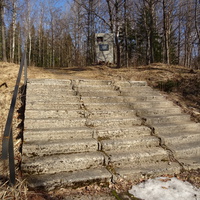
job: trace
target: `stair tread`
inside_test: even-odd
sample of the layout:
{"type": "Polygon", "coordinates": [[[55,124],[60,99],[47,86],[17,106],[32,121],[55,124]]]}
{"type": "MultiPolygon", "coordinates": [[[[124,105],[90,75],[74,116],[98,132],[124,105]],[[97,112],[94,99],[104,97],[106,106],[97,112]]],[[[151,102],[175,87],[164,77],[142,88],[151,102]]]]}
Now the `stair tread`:
{"type": "Polygon", "coordinates": [[[189,137],[193,135],[196,136],[200,136],[200,134],[199,130],[193,131],[195,130],[191,131],[182,131],[169,134],[159,134],[161,137],[168,138],[183,137],[181,138],[188,137],[189,137]]]}
{"type": "MultiPolygon", "coordinates": [[[[127,145],[125,144],[129,145],[138,145],[140,141],[141,142],[157,142],[158,145],[159,143],[159,139],[155,137],[149,136],[137,136],[133,138],[123,138],[117,139],[119,138],[115,139],[103,140],[101,141],[102,145],[122,145],[124,144],[127,145]]],[[[134,146],[136,147],[138,146],[134,146]]]]}
{"type": "Polygon", "coordinates": [[[95,143],[98,141],[93,138],[78,138],[66,139],[62,138],[64,139],[59,139],[51,141],[47,140],[46,141],[44,140],[42,141],[36,140],[32,142],[26,142],[26,145],[32,146],[30,145],[36,146],[34,145],[41,146],[48,146],[56,144],[63,144],[70,145],[74,143],[84,143],[91,142],[95,143]]]}
{"type": "Polygon", "coordinates": [[[74,160],[72,159],[81,159],[83,157],[88,157],[86,156],[91,157],[99,157],[103,158],[104,157],[102,153],[100,152],[89,152],[85,153],[84,151],[84,153],[68,154],[69,155],[64,154],[56,155],[52,155],[46,156],[42,158],[37,157],[29,158],[25,161],[29,163],[30,163],[42,160],[42,161],[47,162],[54,160],[56,160],[58,157],[58,160],[63,160],[61,161],[70,159],[74,160]]]}
{"type": "Polygon", "coordinates": [[[46,133],[53,132],[65,132],[65,133],[73,131],[71,132],[73,132],[85,130],[86,131],[91,131],[91,129],[87,127],[83,126],[85,127],[79,126],[81,127],[68,127],[67,129],[62,127],[49,128],[47,127],[40,130],[41,129],[25,129],[25,131],[26,133],[31,132],[39,133],[40,135],[40,132],[48,132],[46,133]]]}
{"type": "Polygon", "coordinates": [[[182,163],[184,165],[184,169],[188,170],[195,169],[199,169],[200,167],[200,155],[194,156],[191,155],[190,157],[180,158],[178,159],[180,163],[182,163]]]}
{"type": "Polygon", "coordinates": [[[64,116],[69,118],[74,116],[77,117],[83,117],[85,113],[85,111],[80,109],[69,110],[65,109],[59,109],[61,110],[55,109],[50,109],[46,110],[42,109],[38,110],[33,109],[29,109],[28,111],[27,109],[25,113],[26,119],[37,119],[39,115],[41,119],[54,118],[59,118],[64,116]]]}
{"type": "Polygon", "coordinates": [[[76,105],[80,105],[80,103],[78,99],[77,102],[73,102],[61,101],[40,101],[34,100],[36,101],[28,102],[27,101],[27,105],[32,105],[36,106],[40,104],[43,105],[41,104],[48,105],[55,105],[53,104],[62,105],[71,105],[69,106],[76,105]]]}
{"type": "Polygon", "coordinates": [[[45,140],[45,139],[41,141],[37,140],[29,142],[26,142],[26,146],[23,148],[23,152],[25,156],[31,157],[40,156],[45,156],[55,154],[66,154],[75,153],[86,152],[97,151],[98,149],[98,141],[92,138],[88,138],[84,139],[60,139],[51,141],[45,140]]]}
{"type": "Polygon", "coordinates": [[[24,157],[22,164],[22,168],[25,173],[38,174],[54,173],[64,171],[73,171],[85,169],[90,168],[95,168],[99,166],[103,166],[104,162],[104,155],[100,152],[83,152],[85,153],[65,154],[52,155],[41,157],[24,157]]]}
{"type": "Polygon", "coordinates": [[[79,183],[102,180],[106,181],[110,180],[115,176],[139,178],[142,176],[151,176],[155,174],[179,173],[181,169],[180,161],[183,161],[185,167],[191,168],[200,166],[200,161],[198,156],[200,155],[200,140],[199,136],[200,124],[190,121],[190,116],[182,112],[181,108],[175,105],[164,96],[147,85],[146,81],[120,81],[77,79],[78,80],[29,79],[27,89],[23,155],[22,164],[22,168],[29,181],[29,185],[35,187],[53,188],[58,187],[72,186],[79,183]],[[180,163],[171,163],[170,152],[180,163]],[[161,147],[160,143],[165,144],[171,151],[168,151],[161,147]],[[144,117],[146,120],[146,124],[151,124],[151,126],[145,125],[144,117]],[[117,172],[111,174],[107,169],[113,172],[117,172]],[[158,136],[152,136],[153,133],[158,136]]]}
{"type": "Polygon", "coordinates": [[[128,155],[137,154],[135,155],[145,154],[150,156],[151,153],[160,154],[165,153],[163,154],[167,154],[167,152],[163,149],[160,147],[148,147],[144,148],[141,152],[141,149],[140,148],[136,148],[131,150],[117,151],[108,151],[107,154],[113,156],[111,157],[115,156],[117,158],[120,154],[120,156],[124,156],[128,155]]]}
{"type": "Polygon", "coordinates": [[[92,119],[86,119],[89,121],[120,121],[131,120],[135,120],[139,119],[140,121],[140,118],[135,115],[135,116],[128,117],[130,116],[128,116],[116,118],[113,117],[108,119],[108,118],[103,119],[101,118],[97,118],[99,117],[92,119]]]}
{"type": "Polygon", "coordinates": [[[70,172],[63,172],[52,174],[37,175],[27,176],[28,182],[29,187],[34,188],[43,188],[47,189],[52,190],[58,187],[74,186],[82,184],[81,185],[83,186],[85,182],[86,183],[94,181],[105,181],[109,182],[111,180],[112,176],[110,172],[105,168],[103,167],[98,167],[100,168],[92,169],[87,169],[78,171],[70,172]]]}
{"type": "Polygon", "coordinates": [[[198,141],[194,141],[186,143],[178,143],[178,145],[173,144],[167,145],[173,150],[180,151],[190,149],[196,149],[196,148],[200,149],[200,137],[198,141]]]}
{"type": "Polygon", "coordinates": [[[135,179],[137,176],[137,178],[154,177],[159,176],[165,174],[171,174],[180,173],[181,169],[181,167],[178,163],[160,162],[158,163],[148,163],[145,165],[144,163],[143,165],[139,167],[135,166],[131,166],[117,167],[115,169],[116,173],[120,175],[122,177],[126,179],[135,179]]]}
{"type": "Polygon", "coordinates": [[[162,118],[171,117],[177,117],[175,116],[182,117],[180,116],[186,117],[184,116],[190,117],[190,115],[182,113],[177,113],[179,114],[174,113],[173,114],[169,114],[154,116],[148,116],[148,118],[152,119],[156,118],[154,119],[158,118],[162,118]]]}
{"type": "Polygon", "coordinates": [[[155,163],[163,161],[168,161],[169,159],[168,153],[163,149],[160,147],[154,147],[138,148],[135,147],[134,149],[125,150],[121,151],[106,151],[106,153],[109,157],[108,163],[109,163],[114,166],[133,166],[131,165],[138,166],[143,166],[143,163],[155,163]]]}
{"type": "Polygon", "coordinates": [[[108,151],[112,151],[116,149],[117,151],[121,150],[126,149],[132,150],[134,148],[141,148],[142,151],[142,148],[147,147],[159,146],[159,139],[155,137],[151,136],[137,136],[133,138],[125,138],[104,140],[101,141],[102,150],[107,152],[108,151]]]}
{"type": "MultiPolygon", "coordinates": [[[[171,127],[171,128],[175,128],[177,129],[178,127],[185,128],[184,131],[186,128],[186,132],[188,129],[191,129],[192,132],[192,129],[190,128],[194,128],[200,130],[200,123],[196,123],[188,120],[189,121],[184,121],[184,123],[180,122],[172,123],[166,123],[154,124],[155,129],[158,128],[164,128],[166,130],[171,127]]],[[[178,129],[177,131],[179,131],[178,129]]]]}
{"type": "Polygon", "coordinates": [[[92,138],[95,131],[87,127],[83,126],[84,127],[75,127],[59,128],[61,127],[50,129],[52,128],[36,129],[25,129],[24,134],[24,141],[27,142],[31,142],[45,140],[43,139],[50,141],[50,140],[63,139],[68,138],[66,139],[75,138],[92,138]]]}

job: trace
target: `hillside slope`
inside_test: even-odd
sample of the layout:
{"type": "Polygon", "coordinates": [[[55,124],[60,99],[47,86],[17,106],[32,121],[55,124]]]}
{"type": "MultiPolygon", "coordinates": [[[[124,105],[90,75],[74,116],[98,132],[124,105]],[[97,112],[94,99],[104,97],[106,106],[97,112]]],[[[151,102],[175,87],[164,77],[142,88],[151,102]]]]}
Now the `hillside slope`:
{"type": "Polygon", "coordinates": [[[118,80],[147,80],[148,84],[156,89],[161,90],[168,98],[172,100],[183,108],[187,113],[191,114],[193,120],[200,123],[200,70],[193,70],[185,67],[172,65],[169,66],[161,63],[158,63],[147,66],[143,66],[117,69],[109,67],[102,65],[78,68],[65,68],[57,70],[58,69],[47,69],[45,70],[40,68],[32,67],[29,68],[29,74],[30,78],[68,78],[66,79],[75,78],[82,78],[118,80]]]}
{"type": "MultiPolygon", "coordinates": [[[[83,68],[72,67],[74,68],[50,69],[46,69],[35,67],[29,67],[28,72],[28,78],[40,78],[81,79],[86,79],[117,80],[146,80],[148,84],[156,89],[161,90],[164,95],[169,99],[173,100],[177,104],[181,106],[185,112],[190,114],[193,121],[200,122],[200,71],[196,71],[180,66],[168,66],[160,63],[148,66],[144,66],[125,68],[118,69],[109,67],[103,65],[82,67],[83,68]]],[[[12,94],[18,73],[19,65],[4,63],[0,63],[0,133],[0,147],[3,133],[12,94]]],[[[14,123],[15,147],[15,152],[17,163],[19,163],[21,158],[20,157],[19,149],[21,141],[18,137],[19,129],[17,128],[21,121],[18,117],[20,115],[17,111],[21,106],[21,99],[19,98],[17,105],[13,123],[14,123]]],[[[184,173],[179,176],[184,180],[188,180],[198,187],[200,186],[200,169],[191,173],[184,173]]],[[[6,188],[0,187],[0,194],[6,188]]],[[[0,171],[0,175],[5,173],[0,171]]],[[[1,148],[0,153],[1,155],[1,148]]]]}

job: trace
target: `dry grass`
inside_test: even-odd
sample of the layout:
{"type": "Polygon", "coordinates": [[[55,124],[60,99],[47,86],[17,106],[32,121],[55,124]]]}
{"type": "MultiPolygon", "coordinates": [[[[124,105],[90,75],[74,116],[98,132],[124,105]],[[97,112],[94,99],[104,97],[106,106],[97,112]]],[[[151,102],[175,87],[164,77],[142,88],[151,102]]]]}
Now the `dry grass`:
{"type": "MultiPolygon", "coordinates": [[[[1,61],[0,66],[0,74],[1,72],[0,81],[0,85],[2,85],[0,88],[0,157],[2,153],[2,137],[4,132],[5,124],[6,122],[14,88],[16,81],[19,69],[19,65],[17,65],[9,63],[2,63],[1,61]]],[[[5,177],[9,176],[8,175],[8,161],[2,161],[0,158],[0,199],[20,199],[21,197],[25,200],[26,192],[27,188],[25,182],[17,179],[17,183],[15,187],[11,187],[9,186],[7,180],[5,183],[5,177]]],[[[18,110],[21,106],[21,98],[19,94],[18,97],[14,114],[13,121],[13,131],[14,143],[15,161],[17,169],[17,177],[18,175],[19,164],[21,160],[21,154],[19,150],[21,144],[21,140],[18,136],[20,131],[19,125],[21,122],[21,118],[20,120],[18,110]]]]}
{"type": "Polygon", "coordinates": [[[25,181],[17,180],[16,181],[16,185],[13,187],[9,186],[8,182],[6,182],[0,186],[0,199],[3,200],[12,200],[16,199],[16,200],[20,199],[27,200],[28,198],[28,189],[25,181]]]}

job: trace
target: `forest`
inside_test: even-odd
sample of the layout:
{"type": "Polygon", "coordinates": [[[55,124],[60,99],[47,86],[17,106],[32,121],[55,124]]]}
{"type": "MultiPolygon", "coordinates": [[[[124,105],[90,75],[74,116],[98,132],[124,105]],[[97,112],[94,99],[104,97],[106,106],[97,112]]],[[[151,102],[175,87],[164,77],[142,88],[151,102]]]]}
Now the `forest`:
{"type": "Polygon", "coordinates": [[[114,57],[116,68],[143,65],[147,65],[153,63],[164,63],[170,65],[180,65],[195,69],[200,69],[200,1],[196,0],[0,0],[0,60],[6,62],[12,62],[19,63],[23,48],[27,52],[28,64],[43,67],[59,68],[75,66],[80,66],[92,65],[96,63],[95,48],[95,33],[112,33],[114,42],[114,57]]]}

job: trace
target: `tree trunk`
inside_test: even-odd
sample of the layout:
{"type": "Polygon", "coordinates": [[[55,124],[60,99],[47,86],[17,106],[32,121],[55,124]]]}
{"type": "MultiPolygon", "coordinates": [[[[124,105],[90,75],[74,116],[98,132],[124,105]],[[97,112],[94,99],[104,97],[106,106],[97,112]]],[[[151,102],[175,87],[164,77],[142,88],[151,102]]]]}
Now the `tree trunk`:
{"type": "Polygon", "coordinates": [[[180,64],[180,59],[181,45],[181,17],[179,12],[179,17],[178,21],[179,19],[178,26],[178,46],[177,44],[178,48],[178,64],[180,64]]]}
{"type": "Polygon", "coordinates": [[[120,46],[118,38],[119,32],[119,4],[118,0],[115,0],[115,5],[114,3],[115,9],[115,14],[116,18],[115,27],[115,42],[116,46],[117,60],[117,68],[120,68],[121,66],[121,57],[120,46]]]}
{"type": "Polygon", "coordinates": [[[149,65],[150,63],[150,48],[151,44],[150,39],[150,32],[147,20],[148,20],[147,17],[147,13],[146,8],[145,1],[143,2],[144,4],[144,12],[143,10],[144,14],[144,23],[146,35],[146,65],[149,65]]]}
{"type": "Polygon", "coordinates": [[[29,40],[29,47],[28,60],[28,66],[32,65],[31,64],[31,59],[32,45],[32,40],[31,33],[30,29],[28,34],[29,40]]]}
{"type": "Polygon", "coordinates": [[[150,63],[153,63],[154,61],[154,43],[153,45],[154,39],[154,2],[152,0],[149,2],[150,16],[150,27],[149,25],[150,32],[150,36],[149,41],[150,45],[149,49],[150,47],[150,63]]]}
{"type": "Polygon", "coordinates": [[[164,62],[169,65],[170,64],[169,51],[169,27],[170,29],[169,24],[170,26],[169,17],[169,13],[167,13],[166,4],[165,0],[163,0],[163,24],[164,40],[164,62]]]}
{"type": "Polygon", "coordinates": [[[199,42],[200,39],[200,35],[198,25],[197,12],[198,2],[199,1],[195,0],[195,27],[198,39],[199,42]]]}
{"type": "Polygon", "coordinates": [[[16,2],[17,1],[13,0],[13,4],[12,7],[13,11],[12,16],[12,47],[11,58],[11,62],[14,62],[15,56],[15,43],[16,35],[15,37],[16,27],[16,14],[17,16],[16,9],[16,2]]]}
{"type": "Polygon", "coordinates": [[[1,17],[0,15],[1,19],[1,27],[2,41],[2,53],[3,61],[6,62],[7,62],[6,49],[6,43],[5,30],[4,15],[4,2],[5,1],[1,0],[0,10],[1,14],[0,12],[1,17]]]}
{"type": "Polygon", "coordinates": [[[17,55],[18,59],[17,61],[19,65],[20,63],[21,50],[21,46],[20,33],[20,29],[19,27],[18,38],[18,46],[17,50],[18,54],[17,52],[18,57],[17,55]]]}
{"type": "Polygon", "coordinates": [[[128,69],[129,65],[129,61],[128,50],[128,37],[127,39],[128,33],[126,32],[128,32],[127,28],[128,29],[127,25],[128,27],[127,16],[127,0],[124,0],[124,25],[125,23],[124,27],[125,25],[124,30],[124,38],[125,52],[125,65],[128,69]]]}

